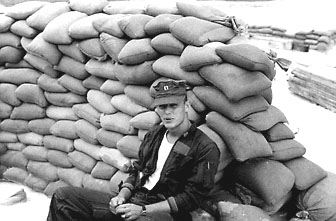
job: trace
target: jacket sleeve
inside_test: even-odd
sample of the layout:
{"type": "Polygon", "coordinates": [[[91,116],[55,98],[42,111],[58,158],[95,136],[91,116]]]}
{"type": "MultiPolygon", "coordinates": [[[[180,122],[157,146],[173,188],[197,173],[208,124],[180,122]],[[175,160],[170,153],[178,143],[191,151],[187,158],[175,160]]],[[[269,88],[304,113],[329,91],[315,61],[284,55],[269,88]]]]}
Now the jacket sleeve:
{"type": "Polygon", "coordinates": [[[184,191],[168,198],[168,202],[173,213],[175,213],[183,210],[186,211],[191,211],[197,208],[199,208],[202,202],[209,193],[212,188],[213,190],[215,183],[215,176],[218,167],[220,154],[217,146],[215,143],[211,143],[206,146],[201,148],[200,152],[197,156],[196,163],[195,167],[191,171],[192,175],[187,181],[184,191]]]}

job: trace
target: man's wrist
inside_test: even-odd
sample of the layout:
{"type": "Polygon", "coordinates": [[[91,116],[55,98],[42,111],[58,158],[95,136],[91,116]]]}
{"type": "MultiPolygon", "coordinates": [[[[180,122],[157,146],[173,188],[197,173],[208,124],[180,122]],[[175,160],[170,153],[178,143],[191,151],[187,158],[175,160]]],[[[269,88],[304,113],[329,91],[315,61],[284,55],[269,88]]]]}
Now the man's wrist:
{"type": "Polygon", "coordinates": [[[142,216],[146,216],[147,214],[146,206],[144,205],[142,205],[141,217],[142,216]]]}

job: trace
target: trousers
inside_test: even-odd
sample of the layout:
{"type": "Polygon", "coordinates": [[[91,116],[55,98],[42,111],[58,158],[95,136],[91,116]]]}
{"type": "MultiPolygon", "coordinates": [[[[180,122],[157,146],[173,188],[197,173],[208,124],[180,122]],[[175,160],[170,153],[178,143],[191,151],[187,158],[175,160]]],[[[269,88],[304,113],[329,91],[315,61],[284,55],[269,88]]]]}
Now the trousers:
{"type": "MultiPolygon", "coordinates": [[[[57,189],[53,195],[51,201],[47,221],[94,221],[121,221],[125,220],[118,214],[113,214],[109,209],[109,203],[112,197],[113,197],[117,194],[110,194],[103,192],[76,187],[70,186],[62,187],[57,189]]],[[[174,219],[170,213],[152,213],[145,216],[140,216],[136,221],[152,221],[156,220],[165,221],[173,221],[174,219]]],[[[138,205],[151,203],[146,201],[147,195],[141,192],[135,195],[136,199],[131,201],[138,205]]]]}

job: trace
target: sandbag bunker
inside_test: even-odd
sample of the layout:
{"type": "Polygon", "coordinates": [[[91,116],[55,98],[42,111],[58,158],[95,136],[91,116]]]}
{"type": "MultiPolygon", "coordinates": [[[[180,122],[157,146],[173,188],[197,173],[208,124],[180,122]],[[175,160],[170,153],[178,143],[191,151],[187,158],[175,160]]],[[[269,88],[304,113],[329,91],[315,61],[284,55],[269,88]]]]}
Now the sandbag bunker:
{"type": "MultiPolygon", "coordinates": [[[[160,123],[160,119],[152,108],[151,85],[160,78],[186,80],[189,86],[188,97],[191,104],[189,118],[197,123],[199,128],[217,143],[221,153],[220,164],[216,176],[216,190],[220,192],[212,203],[219,211],[218,220],[269,220],[281,212],[306,210],[314,220],[335,220],[336,197],[335,176],[304,157],[306,148],[296,140],[282,111],[272,105],[272,81],[276,74],[275,63],[266,52],[251,44],[240,33],[242,29],[234,18],[217,9],[198,4],[178,2],[166,5],[139,5],[132,2],[109,2],[105,0],[71,0],[67,2],[50,3],[39,1],[24,2],[7,8],[0,18],[0,167],[5,179],[23,184],[49,196],[60,186],[71,185],[111,192],[118,192],[118,184],[126,177],[133,160],[137,158],[138,149],[146,132],[160,123]],[[288,211],[283,209],[293,205],[288,211]]],[[[201,215],[204,211],[194,211],[194,220],[201,215]]]]}

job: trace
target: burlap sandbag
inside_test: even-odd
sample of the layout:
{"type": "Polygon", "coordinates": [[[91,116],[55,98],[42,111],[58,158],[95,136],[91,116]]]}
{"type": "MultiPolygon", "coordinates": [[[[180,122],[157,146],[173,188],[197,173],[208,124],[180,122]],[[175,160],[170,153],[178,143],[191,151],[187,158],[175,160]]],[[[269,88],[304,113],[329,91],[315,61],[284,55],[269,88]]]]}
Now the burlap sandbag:
{"type": "Polygon", "coordinates": [[[218,209],[221,221],[252,221],[250,220],[259,221],[269,221],[273,220],[271,218],[266,212],[259,208],[255,206],[239,204],[229,202],[221,201],[218,204],[218,209]]]}
{"type": "Polygon", "coordinates": [[[84,188],[93,190],[100,191],[107,193],[109,193],[111,192],[110,187],[109,180],[102,179],[96,178],[89,174],[85,174],[84,178],[83,179],[83,186],[84,188]]]}
{"type": "Polygon", "coordinates": [[[51,149],[62,151],[68,153],[73,151],[74,149],[74,141],[71,139],[64,138],[51,135],[48,135],[43,137],[43,143],[46,148],[51,149]]]}
{"type": "Polygon", "coordinates": [[[188,84],[193,85],[203,85],[205,84],[205,80],[200,76],[198,72],[188,72],[181,69],[179,63],[179,56],[171,55],[165,55],[156,60],[153,64],[153,70],[160,75],[168,78],[172,78],[178,80],[186,80],[188,84]]]}
{"type": "Polygon", "coordinates": [[[49,22],[58,16],[62,14],[70,11],[69,4],[66,2],[55,2],[52,4],[46,4],[37,11],[31,15],[26,19],[27,24],[31,27],[36,29],[42,32],[49,22]]]}
{"type": "Polygon", "coordinates": [[[82,53],[83,53],[90,58],[91,58],[95,59],[99,61],[103,61],[107,59],[107,55],[102,45],[99,37],[95,37],[97,38],[92,38],[86,39],[79,41],[78,46],[82,53]]]}
{"type": "Polygon", "coordinates": [[[118,171],[114,174],[110,180],[110,187],[111,191],[117,194],[119,191],[119,185],[120,183],[125,181],[129,175],[127,172],[124,172],[120,170],[118,171]]]}
{"type": "Polygon", "coordinates": [[[119,26],[124,33],[129,37],[133,39],[138,39],[146,37],[145,26],[153,17],[154,16],[151,16],[143,14],[134,14],[129,16],[128,16],[121,19],[118,23],[119,26]]]}
{"type": "Polygon", "coordinates": [[[11,25],[10,30],[13,33],[19,36],[25,37],[28,38],[33,38],[39,33],[38,30],[35,29],[31,27],[27,24],[26,20],[20,20],[18,21],[17,21],[11,25]]]}
{"type": "Polygon", "coordinates": [[[22,150],[23,155],[30,161],[36,161],[43,162],[47,162],[48,160],[47,153],[48,155],[48,150],[46,147],[42,146],[36,146],[30,145],[26,147],[22,150]]]}
{"type": "Polygon", "coordinates": [[[96,144],[94,144],[86,142],[85,140],[80,138],[81,139],[78,139],[74,140],[74,145],[75,149],[84,153],[88,155],[97,160],[100,160],[100,156],[99,154],[101,146],[102,145],[96,144]]]}
{"type": "Polygon", "coordinates": [[[11,113],[13,109],[13,107],[12,106],[8,104],[3,102],[0,99],[0,119],[4,119],[9,118],[11,113]]]}
{"type": "MultiPolygon", "coordinates": [[[[8,149],[7,148],[5,145],[6,144],[1,143],[0,146],[0,155],[2,155],[7,152],[8,149]]],[[[1,174],[3,171],[1,167],[1,169],[1,174]]]]}
{"type": "Polygon", "coordinates": [[[263,91],[271,87],[272,82],[261,72],[255,71],[254,72],[246,70],[228,63],[221,63],[223,64],[218,64],[206,66],[202,67],[199,71],[200,75],[219,89],[232,101],[237,101],[241,99],[246,97],[260,94],[263,91]]]}
{"type": "Polygon", "coordinates": [[[0,123],[0,130],[5,131],[11,132],[14,133],[23,133],[30,132],[30,130],[28,126],[28,121],[24,120],[17,120],[5,119],[1,122],[0,123]]]}
{"type": "Polygon", "coordinates": [[[213,111],[206,115],[206,124],[212,129],[219,134],[227,145],[231,152],[234,158],[238,161],[243,161],[257,157],[263,157],[272,155],[272,150],[264,137],[261,133],[253,131],[240,123],[234,122],[225,117],[217,112],[213,111]]]}
{"type": "Polygon", "coordinates": [[[58,188],[68,186],[68,184],[61,180],[60,180],[53,182],[49,182],[47,186],[44,190],[43,192],[46,196],[51,197],[52,197],[52,196],[58,188]]]}
{"type": "Polygon", "coordinates": [[[91,22],[93,26],[99,33],[104,34],[102,33],[117,37],[118,38],[123,38],[125,34],[124,33],[119,26],[118,23],[123,17],[128,16],[125,14],[120,14],[110,15],[106,14],[106,16],[99,19],[97,19],[91,22]]]}
{"type": "Polygon", "coordinates": [[[146,14],[153,16],[157,16],[163,14],[179,14],[178,8],[177,8],[175,3],[173,1],[172,4],[169,2],[166,3],[152,2],[146,6],[145,13],[146,14]]]}
{"type": "Polygon", "coordinates": [[[116,75],[117,79],[123,83],[126,84],[135,84],[140,85],[149,84],[159,77],[158,73],[156,73],[153,69],[153,65],[156,61],[146,61],[142,63],[137,65],[124,65],[116,63],[115,67],[116,75]]]}
{"type": "Polygon", "coordinates": [[[106,0],[97,0],[93,1],[89,0],[69,0],[69,6],[72,10],[77,11],[79,11],[87,14],[90,15],[103,11],[104,7],[108,5],[108,1],[106,0]]]}
{"type": "Polygon", "coordinates": [[[145,26],[145,32],[148,34],[146,35],[155,36],[164,33],[168,33],[170,24],[178,19],[182,18],[182,16],[168,13],[169,14],[161,14],[156,16],[148,22],[145,26]]]}
{"type": "Polygon", "coordinates": [[[85,65],[85,70],[92,75],[103,78],[105,78],[113,80],[117,80],[115,71],[115,67],[114,63],[109,60],[103,61],[99,61],[94,59],[90,59],[85,65]]]}
{"type": "Polygon", "coordinates": [[[288,139],[294,139],[295,137],[295,135],[291,129],[284,123],[277,123],[269,129],[263,132],[263,134],[265,137],[267,141],[272,142],[288,139]]]}
{"type": "Polygon", "coordinates": [[[127,42],[121,50],[118,55],[118,61],[124,64],[129,65],[135,65],[140,64],[146,61],[151,61],[157,59],[159,56],[158,52],[151,46],[151,39],[149,38],[144,38],[140,39],[133,39],[127,42]]]}
{"type": "Polygon", "coordinates": [[[13,143],[18,142],[17,134],[15,133],[8,132],[4,131],[0,131],[0,142],[5,143],[13,143]]]}
{"type": "Polygon", "coordinates": [[[171,34],[172,33],[163,33],[156,36],[151,40],[151,44],[153,48],[161,54],[181,55],[185,47],[185,45],[171,34]]]}
{"type": "Polygon", "coordinates": [[[85,176],[85,172],[75,167],[71,168],[60,168],[60,166],[57,170],[58,177],[63,181],[68,184],[72,186],[80,187],[84,187],[82,185],[84,174],[85,176]]]}
{"type": "Polygon", "coordinates": [[[54,68],[57,70],[67,74],[70,76],[74,77],[77,79],[82,80],[88,77],[89,75],[86,70],[85,68],[85,64],[81,63],[70,57],[66,56],[62,56],[62,57],[59,62],[54,68]]]}
{"type": "Polygon", "coordinates": [[[189,17],[184,17],[177,20],[170,24],[169,28],[171,33],[177,38],[181,41],[189,45],[199,46],[203,46],[207,43],[216,41],[225,43],[234,37],[235,35],[234,31],[230,28],[208,21],[194,17],[188,16],[189,17]]]}
{"type": "Polygon", "coordinates": [[[49,162],[57,167],[65,168],[69,168],[73,167],[72,163],[69,161],[68,154],[65,152],[58,150],[49,149],[47,153],[48,162],[49,162]]]}
{"type": "Polygon", "coordinates": [[[8,168],[3,174],[3,177],[8,180],[16,183],[20,183],[23,184],[25,179],[27,178],[28,174],[27,170],[25,169],[20,168],[16,167],[10,167],[12,168],[8,168]]]}
{"type": "Polygon", "coordinates": [[[310,219],[318,221],[335,220],[336,218],[336,209],[335,211],[336,205],[336,176],[334,173],[328,172],[328,176],[317,183],[311,187],[303,191],[300,191],[297,200],[296,205],[300,210],[308,211],[310,219]]]}
{"type": "Polygon", "coordinates": [[[75,139],[79,137],[78,136],[76,133],[75,126],[75,122],[77,121],[67,120],[58,120],[60,121],[56,121],[50,128],[50,133],[55,136],[71,139],[75,139]]]}
{"type": "Polygon", "coordinates": [[[271,157],[270,155],[270,159],[281,161],[285,161],[293,159],[299,157],[303,156],[306,152],[306,149],[301,143],[294,139],[283,139],[285,140],[281,140],[273,142],[269,142],[270,148],[271,146],[273,153],[271,157]]]}
{"type": "Polygon", "coordinates": [[[105,79],[103,78],[98,77],[91,75],[82,82],[84,87],[88,89],[100,90],[100,88],[105,81],[105,79]]]}
{"type": "Polygon", "coordinates": [[[15,92],[18,87],[19,86],[9,83],[0,83],[0,100],[3,102],[12,106],[18,106],[22,104],[22,101],[17,98],[15,94],[15,92]]]}
{"type": "Polygon", "coordinates": [[[1,48],[5,46],[10,46],[18,48],[20,48],[21,44],[21,40],[19,36],[10,32],[3,32],[5,33],[0,33],[0,46],[1,48]]]}
{"type": "Polygon", "coordinates": [[[75,114],[80,118],[84,119],[89,122],[93,125],[98,128],[100,127],[100,119],[99,121],[100,116],[100,112],[96,111],[98,110],[96,109],[88,103],[84,103],[82,104],[76,104],[72,106],[72,108],[75,114]]]}
{"type": "Polygon", "coordinates": [[[3,14],[0,14],[0,32],[5,32],[9,30],[11,25],[15,22],[15,19],[12,18],[3,14]]]}
{"type": "Polygon", "coordinates": [[[22,58],[27,62],[33,67],[41,72],[54,78],[58,77],[61,74],[56,70],[54,69],[53,65],[46,60],[42,58],[29,53],[28,53],[22,58]]]}
{"type": "Polygon", "coordinates": [[[74,23],[76,21],[89,15],[86,14],[78,11],[70,11],[59,15],[48,23],[42,33],[44,40],[54,44],[68,44],[72,43],[73,39],[70,37],[68,32],[70,25],[74,23]]]}
{"type": "Polygon", "coordinates": [[[32,68],[34,67],[27,62],[28,61],[23,60],[19,61],[19,62],[15,64],[11,63],[5,63],[5,67],[9,69],[10,68],[32,68]]]}
{"type": "Polygon", "coordinates": [[[111,99],[111,103],[117,110],[127,114],[131,116],[135,116],[139,114],[147,111],[148,109],[132,101],[127,95],[123,94],[118,94],[120,95],[114,95],[111,99]]]}
{"type": "Polygon", "coordinates": [[[106,13],[111,15],[120,14],[132,14],[130,15],[137,14],[143,14],[145,13],[145,9],[143,4],[141,3],[132,2],[132,3],[125,1],[119,1],[118,3],[116,2],[111,2],[102,10],[106,13]]]}
{"type": "Polygon", "coordinates": [[[300,157],[284,162],[284,165],[287,167],[294,173],[295,177],[295,181],[294,185],[296,189],[301,190],[305,190],[309,188],[326,177],[327,177],[327,172],[322,168],[320,166],[304,157],[300,157]]]}
{"type": "Polygon", "coordinates": [[[43,33],[45,32],[42,32],[36,36],[27,46],[27,52],[45,59],[50,63],[54,65],[57,65],[60,60],[62,55],[60,51],[58,49],[56,45],[56,44],[48,42],[43,38],[43,33]]]}
{"type": "Polygon", "coordinates": [[[136,85],[128,85],[124,88],[124,92],[126,95],[128,97],[134,102],[139,105],[144,107],[148,109],[151,109],[153,101],[153,99],[150,94],[149,88],[148,86],[136,85]]]}
{"type": "Polygon", "coordinates": [[[117,112],[117,109],[113,107],[113,106],[110,101],[111,101],[112,96],[105,93],[101,91],[97,90],[89,90],[87,94],[87,99],[89,104],[100,112],[106,114],[112,114],[117,112]]]}
{"type": "Polygon", "coordinates": [[[47,105],[47,101],[44,95],[43,91],[38,85],[34,84],[30,84],[24,83],[26,84],[21,84],[15,91],[15,95],[16,97],[24,102],[36,104],[42,107],[48,106],[47,105]]]}
{"type": "Polygon", "coordinates": [[[41,75],[41,73],[40,73],[36,70],[28,68],[18,68],[16,69],[6,69],[0,70],[0,82],[7,83],[11,83],[17,85],[19,85],[25,83],[29,83],[36,84],[38,79],[41,75]]]}
{"type": "Polygon", "coordinates": [[[123,155],[118,149],[104,147],[104,145],[100,150],[100,154],[102,161],[112,166],[117,168],[121,171],[125,172],[129,172],[129,171],[131,167],[131,160],[123,155]]]}
{"type": "Polygon", "coordinates": [[[42,162],[34,161],[30,160],[27,165],[27,170],[32,174],[38,177],[50,182],[58,180],[57,169],[58,168],[48,162],[42,162]]]}
{"type": "Polygon", "coordinates": [[[56,93],[44,92],[46,99],[49,103],[56,106],[65,107],[71,107],[75,104],[84,103],[86,102],[86,97],[81,95],[76,94],[71,92],[65,93],[56,93]]]}
{"type": "Polygon", "coordinates": [[[108,115],[101,115],[100,120],[102,128],[106,130],[118,132],[127,135],[133,135],[137,132],[135,128],[130,125],[130,121],[132,118],[132,116],[122,112],[116,112],[116,113],[108,115]]]}
{"type": "Polygon", "coordinates": [[[125,135],[117,132],[106,130],[102,128],[100,128],[97,132],[97,138],[100,144],[101,144],[106,147],[111,148],[116,148],[116,145],[119,140],[125,135]]]}
{"type": "Polygon", "coordinates": [[[234,121],[238,121],[249,115],[260,111],[264,111],[268,109],[269,105],[263,97],[259,96],[253,96],[247,97],[242,99],[237,102],[230,101],[222,92],[215,87],[211,86],[197,86],[192,90],[197,97],[205,105],[210,109],[218,112],[222,114],[226,117],[234,121]]]}
{"type": "Polygon", "coordinates": [[[9,7],[7,9],[5,12],[5,15],[13,18],[18,20],[22,19],[26,19],[27,17],[31,15],[37,11],[42,7],[47,4],[49,4],[49,2],[37,1],[31,1],[27,2],[22,2],[9,7]]]}
{"type": "Polygon", "coordinates": [[[9,167],[18,167],[22,169],[26,169],[27,163],[28,165],[28,161],[25,157],[21,151],[18,151],[8,150],[6,153],[0,156],[0,164],[9,167]]]}
{"type": "Polygon", "coordinates": [[[263,73],[271,80],[273,79],[276,73],[274,62],[271,61],[266,53],[258,47],[251,44],[245,44],[235,44],[225,45],[220,47],[216,49],[217,54],[221,57],[224,61],[245,69],[252,71],[259,71],[263,73]]]}
{"type": "Polygon", "coordinates": [[[118,171],[118,169],[102,161],[98,161],[97,163],[91,172],[91,176],[95,178],[101,179],[110,180],[113,175],[118,171]]]}
{"type": "Polygon", "coordinates": [[[5,46],[1,48],[0,49],[0,65],[4,65],[6,63],[13,63],[13,64],[17,63],[22,60],[25,54],[25,51],[22,49],[15,48],[11,46],[5,46]]]}
{"type": "Polygon", "coordinates": [[[91,144],[98,144],[97,136],[96,135],[98,130],[99,129],[87,121],[83,119],[79,119],[81,120],[76,121],[75,126],[76,134],[82,139],[87,142],[91,144]]]}
{"type": "Polygon", "coordinates": [[[159,115],[154,111],[147,111],[134,116],[130,121],[130,125],[136,128],[141,129],[147,130],[151,129],[155,126],[159,124],[161,121],[159,115]]]}
{"type": "Polygon", "coordinates": [[[96,163],[96,160],[90,156],[80,151],[75,150],[69,153],[68,152],[69,160],[76,168],[77,168],[85,172],[86,173],[91,173],[92,170],[96,163]]]}
{"type": "Polygon", "coordinates": [[[37,192],[43,192],[47,185],[48,185],[48,181],[47,181],[43,179],[33,175],[34,174],[29,174],[25,180],[23,184],[26,186],[30,187],[33,190],[37,192]]]}
{"type": "Polygon", "coordinates": [[[59,83],[57,78],[50,77],[50,76],[46,74],[42,74],[38,79],[37,83],[41,89],[42,88],[44,91],[53,92],[59,92],[59,93],[63,92],[67,92],[68,90],[60,84],[59,83]]]}
{"type": "Polygon", "coordinates": [[[30,120],[28,124],[29,129],[33,132],[43,135],[47,135],[51,134],[50,131],[50,129],[52,126],[56,121],[52,119],[48,118],[44,118],[42,119],[38,119],[30,120]]]}
{"type": "Polygon", "coordinates": [[[83,86],[83,82],[80,80],[79,79],[67,74],[63,74],[62,77],[58,78],[58,83],[63,86],[63,87],[76,94],[85,96],[88,90],[88,89],[83,86]]]}
{"type": "Polygon", "coordinates": [[[43,144],[43,136],[39,134],[32,132],[29,132],[25,133],[21,133],[16,136],[18,136],[18,140],[22,143],[26,144],[27,145],[31,145],[42,146],[43,144]]]}
{"type": "Polygon", "coordinates": [[[195,2],[189,3],[191,2],[177,2],[176,5],[180,13],[184,16],[191,16],[202,19],[210,21],[226,18],[226,14],[222,11],[218,9],[211,6],[200,4],[195,2]]]}
{"type": "Polygon", "coordinates": [[[50,118],[57,120],[76,120],[80,119],[78,117],[73,111],[71,107],[63,107],[51,105],[47,107],[46,111],[46,115],[50,118]]]}
{"type": "Polygon", "coordinates": [[[14,107],[13,111],[10,117],[12,119],[17,119],[28,120],[44,118],[46,115],[46,110],[43,108],[35,104],[25,103],[24,103],[19,106],[15,107],[14,107]]]}
{"type": "Polygon", "coordinates": [[[88,59],[80,50],[77,46],[78,45],[78,41],[77,42],[76,40],[71,43],[72,44],[60,45],[57,46],[59,50],[60,51],[65,55],[74,59],[78,61],[78,62],[85,63],[88,59]]]}
{"type": "Polygon", "coordinates": [[[15,142],[17,143],[5,143],[7,144],[1,143],[4,144],[7,149],[8,150],[12,150],[21,151],[27,147],[28,146],[24,144],[19,142],[15,142]]]}
{"type": "Polygon", "coordinates": [[[197,47],[190,45],[187,46],[181,55],[180,60],[180,66],[183,70],[188,71],[196,71],[200,69],[202,67],[208,65],[217,64],[222,62],[222,59],[216,54],[215,50],[217,46],[223,45],[223,43],[217,42],[213,42],[205,45],[201,47],[197,47]]]}
{"type": "Polygon", "coordinates": [[[270,87],[266,89],[263,91],[261,91],[259,95],[263,96],[269,104],[272,104],[273,98],[273,94],[272,87],[270,87]]]}
{"type": "Polygon", "coordinates": [[[74,39],[84,39],[97,37],[99,36],[99,32],[95,29],[93,25],[93,21],[101,19],[101,18],[106,16],[107,15],[102,13],[98,13],[96,14],[90,15],[87,17],[82,18],[76,21],[69,26],[69,35],[74,39]]]}
{"type": "Polygon", "coordinates": [[[141,143],[141,141],[139,140],[137,135],[126,135],[117,142],[117,148],[124,156],[132,159],[136,159],[138,158],[138,154],[141,143]]]}
{"type": "Polygon", "coordinates": [[[231,172],[234,180],[239,183],[245,186],[256,194],[269,205],[274,205],[290,192],[294,185],[295,177],[292,171],[280,162],[272,160],[261,158],[255,158],[235,165],[231,168],[231,172]]]}
{"type": "Polygon", "coordinates": [[[118,56],[121,51],[127,43],[130,40],[128,39],[120,38],[103,32],[103,33],[100,34],[100,38],[101,44],[103,48],[106,52],[112,59],[112,61],[119,61],[118,56]]]}

